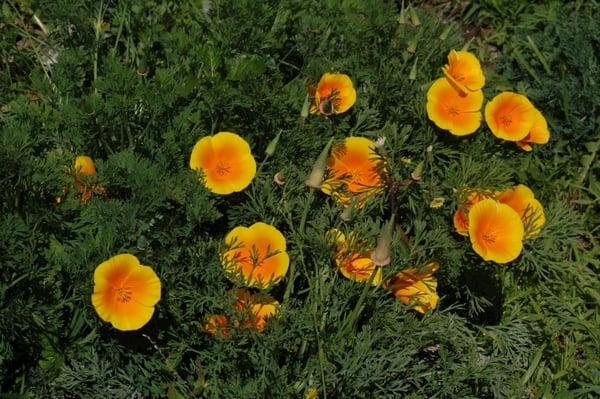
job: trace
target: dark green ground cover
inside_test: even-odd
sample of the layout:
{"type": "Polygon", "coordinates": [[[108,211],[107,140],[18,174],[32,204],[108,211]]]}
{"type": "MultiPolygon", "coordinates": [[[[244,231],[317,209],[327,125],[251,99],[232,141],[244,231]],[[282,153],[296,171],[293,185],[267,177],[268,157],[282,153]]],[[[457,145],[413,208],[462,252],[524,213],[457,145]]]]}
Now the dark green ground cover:
{"type": "MultiPolygon", "coordinates": [[[[598,151],[600,140],[600,6],[597,1],[559,2],[495,1],[474,3],[433,1],[415,7],[421,24],[402,23],[400,2],[357,0],[213,1],[206,12],[201,1],[6,1],[0,6],[0,398],[83,398],[168,397],[260,398],[303,397],[308,387],[317,388],[320,397],[486,398],[491,397],[591,398],[600,396],[600,301],[598,228],[600,193],[598,151]],[[312,203],[305,232],[297,231],[308,192],[303,183],[318,152],[332,135],[339,139],[349,135],[384,136],[394,176],[404,179],[413,168],[399,161],[402,156],[426,163],[422,181],[396,193],[399,222],[411,245],[407,248],[396,238],[394,259],[386,274],[435,259],[439,261],[440,309],[422,316],[379,289],[369,290],[357,321],[343,328],[365,288],[336,274],[323,233],[336,223],[341,209],[322,194],[312,203]],[[550,143],[527,154],[494,138],[484,126],[473,137],[457,138],[435,128],[425,116],[425,93],[431,81],[440,75],[449,50],[462,48],[466,42],[485,64],[487,100],[502,90],[523,91],[547,117],[552,135],[550,143]],[[231,302],[231,283],[223,277],[217,251],[227,230],[259,221],[274,223],[287,237],[290,257],[297,267],[292,295],[263,334],[241,330],[228,339],[216,338],[200,331],[206,315],[226,311],[231,302]],[[500,189],[518,183],[528,184],[546,208],[547,223],[539,237],[527,243],[520,258],[505,267],[481,261],[464,238],[453,232],[451,218],[457,203],[452,189],[466,185],[500,189]],[[90,303],[93,270],[100,262],[120,252],[131,252],[156,270],[163,284],[162,299],[151,322],[140,331],[121,334],[99,319],[90,303]],[[223,130],[238,132],[249,141],[259,163],[269,141],[281,130],[280,144],[247,190],[227,197],[209,194],[187,166],[191,148],[199,137],[223,130]],[[351,75],[359,96],[351,111],[332,119],[313,116],[299,120],[307,85],[333,69],[351,75]],[[59,206],[54,200],[70,182],[64,171],[80,153],[93,156],[106,194],[82,205],[71,190],[59,206]],[[287,181],[283,188],[272,184],[273,173],[284,169],[287,181]],[[438,195],[448,199],[439,210],[427,206],[438,195]],[[47,34],[35,23],[34,12],[44,24],[47,34]]],[[[347,225],[373,241],[390,211],[388,194],[373,202],[347,225]]],[[[282,301],[287,280],[269,292],[282,301]]]]}

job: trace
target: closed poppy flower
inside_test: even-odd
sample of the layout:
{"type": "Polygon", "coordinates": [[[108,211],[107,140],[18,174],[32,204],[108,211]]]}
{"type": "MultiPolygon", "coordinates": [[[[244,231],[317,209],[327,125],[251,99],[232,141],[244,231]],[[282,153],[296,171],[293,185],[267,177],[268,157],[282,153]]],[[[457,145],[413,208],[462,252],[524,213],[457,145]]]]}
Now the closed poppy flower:
{"type": "Polygon", "coordinates": [[[241,282],[245,285],[251,287],[266,288],[278,282],[286,275],[289,265],[289,259],[286,249],[286,239],[274,226],[260,222],[248,227],[239,226],[233,229],[225,238],[225,249],[221,255],[221,262],[225,271],[230,278],[241,282]]]}
{"type": "Polygon", "coordinates": [[[517,145],[522,149],[528,152],[532,151],[532,147],[531,144],[546,144],[549,140],[550,134],[546,120],[540,111],[534,108],[534,120],[533,124],[528,133],[521,141],[517,141],[517,145]]]}
{"type": "Polygon", "coordinates": [[[491,131],[496,137],[509,141],[517,142],[524,139],[530,131],[535,119],[535,109],[533,105],[526,96],[512,92],[501,92],[485,105],[485,116],[486,122],[491,131]]]}
{"type": "Polygon", "coordinates": [[[448,64],[443,67],[442,70],[445,75],[462,93],[467,94],[482,89],[485,83],[485,78],[479,61],[476,56],[469,52],[465,51],[458,51],[452,50],[448,55],[448,64]]]}
{"type": "Polygon", "coordinates": [[[245,315],[244,317],[246,326],[250,328],[255,329],[262,333],[266,326],[267,319],[276,315],[280,305],[278,301],[272,297],[268,295],[260,293],[254,294],[242,289],[238,289],[236,297],[236,305],[237,309],[242,311],[245,315]]]}
{"type": "Polygon", "coordinates": [[[432,84],[427,93],[427,102],[426,107],[428,118],[440,128],[449,131],[452,135],[462,136],[474,133],[479,128],[482,118],[480,111],[483,103],[483,92],[479,90],[472,92],[466,95],[455,88],[447,78],[439,78],[432,84]]]}
{"type": "Polygon", "coordinates": [[[511,261],[518,257],[522,249],[522,242],[524,235],[524,227],[520,217],[516,211],[509,206],[492,199],[484,199],[473,206],[469,212],[469,235],[474,251],[486,261],[493,261],[497,263],[506,263],[511,261]]]}
{"type": "Polygon", "coordinates": [[[424,313],[428,310],[436,308],[438,303],[439,297],[437,293],[437,280],[433,275],[439,268],[438,262],[431,262],[419,270],[412,268],[407,268],[396,274],[386,281],[385,286],[388,289],[405,304],[411,306],[420,313],[424,313]]]}
{"type": "Polygon", "coordinates": [[[312,94],[314,96],[312,105],[310,109],[311,113],[320,113],[327,116],[334,114],[340,114],[345,112],[353,106],[356,100],[356,92],[349,76],[341,73],[325,73],[321,78],[316,88],[312,94]]]}
{"type": "MultiPolygon", "coordinates": [[[[72,176],[77,195],[80,199],[81,204],[85,204],[89,202],[95,194],[103,194],[105,190],[103,185],[94,182],[96,177],[96,170],[94,162],[89,156],[77,156],[74,161],[72,172],[74,173],[72,176]]],[[[60,197],[56,199],[58,203],[62,202],[62,198],[60,197]]],[[[65,187],[65,194],[67,191],[67,187],[65,187]]]]}
{"type": "Polygon", "coordinates": [[[534,197],[534,193],[525,185],[520,184],[516,186],[499,193],[498,197],[498,201],[509,206],[517,212],[523,223],[525,230],[525,238],[530,238],[538,235],[542,227],[545,223],[545,216],[542,204],[534,197]]]}
{"type": "Polygon", "coordinates": [[[137,330],[144,326],[151,318],[154,312],[154,307],[161,297],[161,282],[151,267],[141,265],[139,261],[135,256],[128,254],[121,254],[113,257],[99,265],[94,272],[94,290],[91,298],[93,306],[101,319],[112,324],[114,328],[122,331],[137,330]]]}
{"type": "Polygon", "coordinates": [[[89,176],[96,177],[96,170],[94,162],[89,156],[78,156],[75,158],[74,167],[75,173],[80,176],[89,176]]]}
{"type": "Polygon", "coordinates": [[[353,233],[349,233],[349,238],[346,238],[345,234],[337,229],[332,229],[327,233],[327,237],[334,247],[336,253],[334,261],[338,269],[343,276],[351,280],[358,282],[367,282],[371,277],[374,272],[376,273],[372,280],[372,285],[379,285],[382,280],[382,269],[376,266],[372,260],[370,255],[372,248],[362,240],[358,239],[353,233]]]}
{"type": "Polygon", "coordinates": [[[333,146],[330,156],[327,161],[326,178],[321,187],[322,192],[333,197],[347,207],[353,202],[356,208],[362,208],[368,198],[384,192],[384,179],[387,174],[387,166],[385,161],[375,150],[374,144],[371,140],[361,137],[347,137],[344,142],[333,146]]]}
{"type": "Polygon", "coordinates": [[[191,169],[202,171],[205,185],[212,193],[224,195],[241,191],[249,185],[255,176],[256,172],[256,163],[248,143],[237,134],[228,132],[220,132],[212,136],[205,136],[196,143],[192,151],[189,164],[191,169]]]}

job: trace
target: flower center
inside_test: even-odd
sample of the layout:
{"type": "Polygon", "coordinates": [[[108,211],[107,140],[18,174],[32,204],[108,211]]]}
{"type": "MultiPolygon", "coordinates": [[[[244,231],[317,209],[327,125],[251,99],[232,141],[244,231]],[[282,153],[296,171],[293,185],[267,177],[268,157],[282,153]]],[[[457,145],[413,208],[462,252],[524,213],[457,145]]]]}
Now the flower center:
{"type": "Polygon", "coordinates": [[[227,162],[223,160],[219,161],[216,167],[216,173],[220,176],[224,176],[230,173],[231,169],[231,165],[227,162]]]}
{"type": "Polygon", "coordinates": [[[460,73],[456,72],[454,72],[453,75],[454,79],[459,82],[464,80],[464,75],[460,73]]]}
{"type": "Polygon", "coordinates": [[[455,105],[448,105],[447,107],[447,111],[450,115],[455,116],[457,116],[461,113],[455,105]]]}
{"type": "Polygon", "coordinates": [[[490,230],[483,233],[482,238],[487,245],[490,245],[495,243],[497,238],[497,232],[493,230],[490,230]]]}
{"type": "Polygon", "coordinates": [[[506,128],[510,126],[512,122],[512,118],[510,114],[506,115],[502,115],[500,118],[500,124],[501,124],[506,128]]]}
{"type": "Polygon", "coordinates": [[[116,295],[117,301],[124,303],[126,303],[130,301],[132,297],[132,289],[129,287],[120,287],[118,288],[114,288],[115,293],[116,295]]]}

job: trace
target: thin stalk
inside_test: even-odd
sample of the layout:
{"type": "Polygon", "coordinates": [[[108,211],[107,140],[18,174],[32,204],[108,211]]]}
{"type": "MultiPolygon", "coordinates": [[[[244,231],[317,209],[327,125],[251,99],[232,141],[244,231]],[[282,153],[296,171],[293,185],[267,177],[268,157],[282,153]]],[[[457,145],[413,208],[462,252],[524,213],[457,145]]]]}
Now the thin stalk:
{"type": "Polygon", "coordinates": [[[346,336],[347,330],[353,326],[362,311],[362,307],[366,298],[368,291],[372,287],[372,283],[377,273],[377,266],[371,274],[367,282],[366,282],[360,297],[351,314],[345,319],[344,323],[340,332],[342,336],[346,336]]]}

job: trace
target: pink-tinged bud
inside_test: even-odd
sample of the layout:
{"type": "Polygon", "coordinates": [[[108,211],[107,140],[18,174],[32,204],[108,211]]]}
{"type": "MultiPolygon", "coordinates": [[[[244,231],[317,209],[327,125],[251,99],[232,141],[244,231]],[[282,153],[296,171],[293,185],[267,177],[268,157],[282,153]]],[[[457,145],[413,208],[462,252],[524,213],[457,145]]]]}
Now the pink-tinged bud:
{"type": "Polygon", "coordinates": [[[316,189],[320,189],[323,181],[326,167],[327,158],[331,147],[333,142],[333,136],[328,142],[318,157],[313,166],[311,173],[307,179],[306,178],[305,184],[310,187],[316,189]]]}
{"type": "Polygon", "coordinates": [[[285,182],[285,178],[284,173],[283,171],[278,171],[274,176],[274,181],[277,185],[282,186],[285,182]]]}
{"type": "Polygon", "coordinates": [[[411,178],[416,181],[420,181],[422,177],[423,173],[424,166],[424,162],[422,160],[417,166],[411,173],[411,178]]]}
{"type": "Polygon", "coordinates": [[[391,261],[391,244],[392,242],[395,224],[395,214],[392,214],[392,216],[387,224],[383,229],[378,239],[377,247],[375,249],[371,254],[371,259],[376,266],[384,266],[388,265],[391,261]]]}

